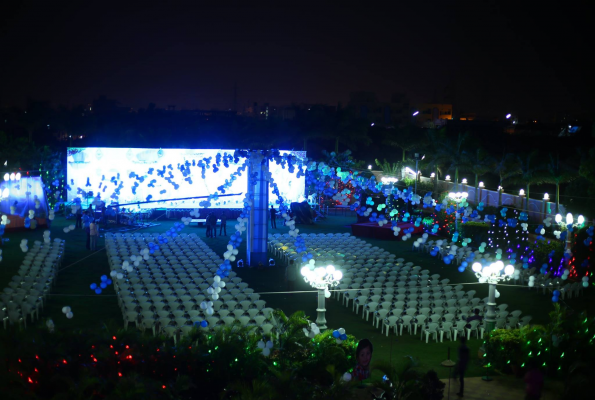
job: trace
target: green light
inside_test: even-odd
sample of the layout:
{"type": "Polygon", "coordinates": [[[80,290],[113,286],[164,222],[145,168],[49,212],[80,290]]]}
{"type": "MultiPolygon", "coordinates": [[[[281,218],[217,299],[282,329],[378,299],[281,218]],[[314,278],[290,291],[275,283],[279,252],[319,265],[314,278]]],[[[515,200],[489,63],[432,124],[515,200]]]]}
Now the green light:
{"type": "Polygon", "coordinates": [[[236,357],[235,362],[238,362],[238,359],[236,357]]]}
{"type": "Polygon", "coordinates": [[[218,346],[217,347],[216,345],[215,350],[218,350],[218,346]]]}
{"type": "Polygon", "coordinates": [[[276,366],[279,364],[275,361],[274,363],[273,361],[273,365],[276,366]]]}
{"type": "Polygon", "coordinates": [[[561,358],[564,358],[564,353],[565,355],[564,351],[561,356],[561,358]]]}
{"type": "Polygon", "coordinates": [[[508,359],[507,364],[510,364],[511,361],[509,360],[508,359]]]}
{"type": "Polygon", "coordinates": [[[525,364],[524,362],[521,366],[522,369],[525,365],[525,364]]]}
{"type": "Polygon", "coordinates": [[[211,353],[211,350],[207,351],[210,353],[211,353]]]}

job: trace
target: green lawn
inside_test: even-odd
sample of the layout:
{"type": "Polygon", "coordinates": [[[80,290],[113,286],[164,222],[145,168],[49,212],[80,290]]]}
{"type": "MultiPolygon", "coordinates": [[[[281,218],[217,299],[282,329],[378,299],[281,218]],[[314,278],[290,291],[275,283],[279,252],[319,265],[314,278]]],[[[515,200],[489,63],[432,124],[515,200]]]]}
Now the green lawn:
{"type": "MultiPolygon", "coordinates": [[[[66,238],[66,248],[63,264],[50,298],[42,314],[42,320],[37,324],[44,328],[46,318],[52,318],[58,329],[72,329],[81,328],[100,329],[103,324],[108,322],[122,324],[122,316],[118,307],[112,286],[99,295],[95,295],[89,288],[90,283],[99,282],[100,275],[109,274],[109,268],[105,251],[91,252],[85,249],[86,235],[81,229],[64,234],[62,228],[74,222],[58,216],[52,227],[52,238],[66,238]],[[69,304],[75,317],[69,321],[62,313],[60,308],[69,304]]],[[[448,347],[456,360],[457,343],[449,341],[439,344],[422,342],[419,336],[384,336],[369,323],[332,299],[327,301],[327,319],[329,327],[335,329],[341,327],[358,338],[368,337],[374,344],[374,358],[397,361],[409,355],[418,360],[421,369],[436,369],[441,377],[447,377],[447,372],[439,365],[447,356],[448,347]]],[[[456,283],[468,284],[464,290],[477,290],[477,296],[481,298],[487,296],[487,286],[478,284],[472,272],[459,273],[455,265],[447,265],[425,253],[411,251],[412,241],[386,241],[367,239],[368,242],[415,263],[456,283]]],[[[549,296],[517,286],[500,286],[498,303],[507,303],[509,310],[521,309],[524,315],[533,315],[533,323],[545,323],[552,308],[549,296]]],[[[42,240],[43,230],[5,234],[11,240],[3,246],[3,260],[0,264],[0,287],[5,287],[16,272],[24,256],[19,247],[20,239],[42,240]]],[[[286,290],[284,279],[284,267],[278,261],[276,267],[261,269],[242,268],[235,271],[257,292],[282,292],[286,290]]],[[[316,318],[316,292],[298,293],[266,294],[261,296],[271,308],[279,308],[288,314],[303,309],[312,319],[316,318]]],[[[349,224],[354,222],[354,217],[335,216],[311,226],[298,226],[302,233],[329,233],[350,232],[349,224]]],[[[212,249],[220,254],[225,251],[228,237],[206,238],[204,227],[188,226],[183,231],[187,233],[197,232],[212,249]]],[[[566,301],[569,307],[578,310],[593,308],[593,294],[589,292],[583,297],[566,301]]],[[[175,221],[161,221],[161,226],[143,229],[144,232],[163,232],[172,226],[175,221]]],[[[478,376],[483,374],[478,362],[471,365],[467,376],[478,376]]],[[[479,339],[471,339],[470,344],[472,354],[476,353],[481,343],[479,339]]],[[[312,290],[305,283],[300,281],[295,290],[312,290]]],[[[245,242],[240,248],[240,258],[245,258],[245,242]]],[[[228,223],[228,233],[233,233],[234,220],[228,223]]],[[[98,248],[103,248],[103,237],[98,240],[98,248]]],[[[286,232],[287,228],[281,227],[273,232],[286,232]]]]}

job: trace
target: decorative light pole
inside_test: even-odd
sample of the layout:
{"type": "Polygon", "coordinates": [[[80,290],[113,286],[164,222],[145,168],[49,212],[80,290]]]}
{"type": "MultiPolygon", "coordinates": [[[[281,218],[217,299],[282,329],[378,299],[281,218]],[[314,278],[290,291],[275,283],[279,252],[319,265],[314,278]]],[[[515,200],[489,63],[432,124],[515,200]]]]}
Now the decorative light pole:
{"type": "Polygon", "coordinates": [[[486,329],[489,333],[495,326],[496,286],[498,282],[510,280],[514,275],[519,273],[512,264],[505,267],[503,261],[497,261],[487,266],[482,266],[481,263],[477,262],[472,265],[472,269],[479,280],[480,283],[489,283],[489,292],[486,316],[485,314],[486,329]]]}
{"type": "Polygon", "coordinates": [[[459,205],[465,200],[466,200],[468,196],[468,192],[450,192],[448,196],[452,200],[457,204],[457,211],[455,217],[455,232],[458,232],[459,205]]]}
{"type": "Polygon", "coordinates": [[[571,235],[575,227],[581,227],[584,223],[584,217],[581,215],[579,215],[576,221],[571,213],[567,213],[566,218],[565,225],[562,221],[562,215],[558,213],[555,217],[556,224],[557,222],[560,227],[566,227],[567,231],[565,241],[565,258],[564,264],[567,269],[569,267],[571,250],[571,235]]]}
{"type": "Polygon", "coordinates": [[[424,159],[425,157],[425,155],[421,155],[420,153],[414,153],[415,163],[416,161],[415,168],[415,183],[414,194],[417,194],[417,182],[419,178],[419,174],[418,165],[419,161],[424,159]]]}
{"type": "Polygon", "coordinates": [[[327,329],[325,315],[325,298],[330,297],[329,287],[333,287],[337,286],[342,278],[342,272],[335,269],[334,265],[329,265],[326,267],[318,267],[314,268],[313,259],[309,264],[301,268],[301,273],[304,278],[305,282],[310,284],[314,288],[318,290],[318,303],[316,324],[321,329],[327,329]]]}

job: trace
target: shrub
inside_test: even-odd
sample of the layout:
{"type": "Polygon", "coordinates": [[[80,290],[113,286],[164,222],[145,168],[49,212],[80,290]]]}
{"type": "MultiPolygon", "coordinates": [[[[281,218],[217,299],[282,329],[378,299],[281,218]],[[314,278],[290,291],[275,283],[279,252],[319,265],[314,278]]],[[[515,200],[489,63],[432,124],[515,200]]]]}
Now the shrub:
{"type": "Polygon", "coordinates": [[[461,233],[464,238],[472,238],[472,244],[478,247],[483,242],[488,242],[488,229],[492,226],[489,223],[481,222],[470,221],[460,225],[461,233]]]}

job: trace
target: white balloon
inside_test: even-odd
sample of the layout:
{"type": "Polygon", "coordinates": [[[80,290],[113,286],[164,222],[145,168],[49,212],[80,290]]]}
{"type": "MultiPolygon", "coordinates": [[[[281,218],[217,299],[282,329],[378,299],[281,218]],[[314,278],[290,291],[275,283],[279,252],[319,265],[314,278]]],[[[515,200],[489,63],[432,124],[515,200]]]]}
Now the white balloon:
{"type": "Polygon", "coordinates": [[[263,356],[268,357],[270,354],[270,349],[268,348],[264,348],[262,351],[263,356]]]}
{"type": "Polygon", "coordinates": [[[73,314],[72,312],[68,312],[66,315],[67,318],[69,319],[73,318],[73,314]]]}

